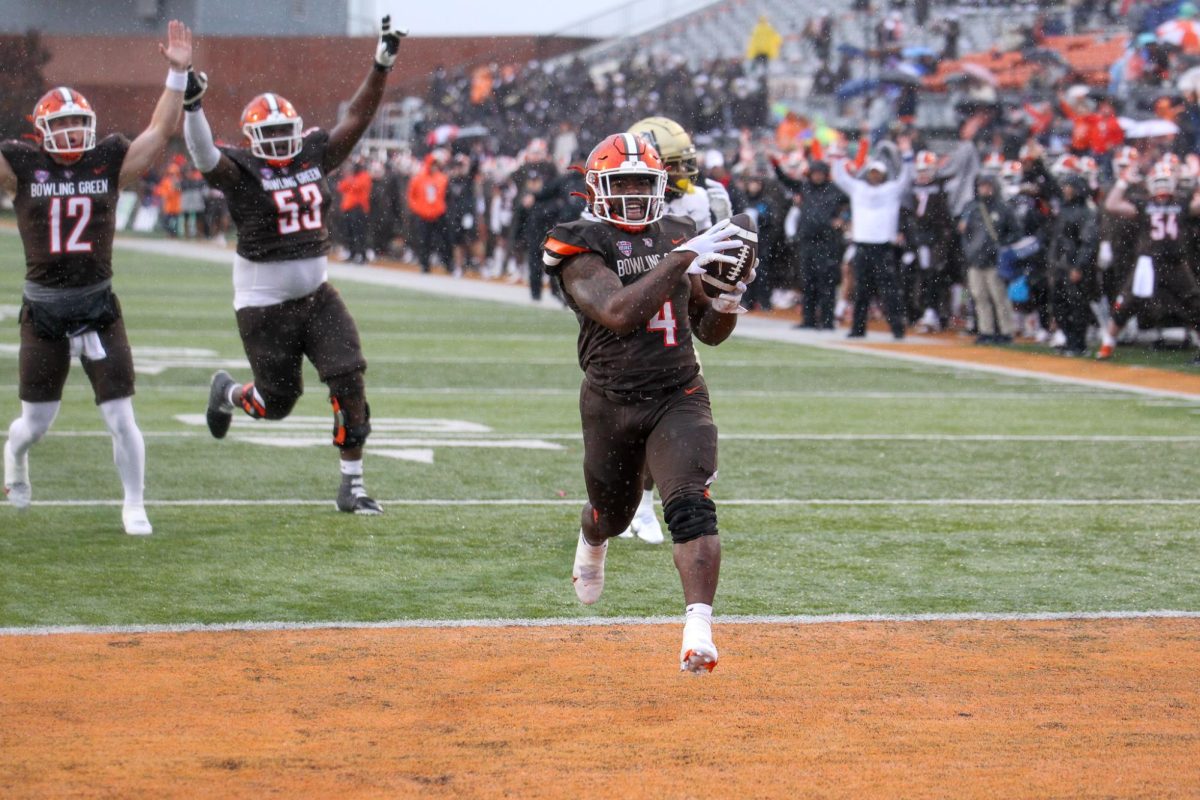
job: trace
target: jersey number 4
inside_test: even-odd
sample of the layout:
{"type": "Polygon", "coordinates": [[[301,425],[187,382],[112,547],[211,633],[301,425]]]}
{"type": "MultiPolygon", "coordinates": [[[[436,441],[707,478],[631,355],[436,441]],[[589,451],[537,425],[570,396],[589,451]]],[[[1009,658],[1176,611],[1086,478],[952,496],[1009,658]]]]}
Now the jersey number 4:
{"type": "Polygon", "coordinates": [[[272,196],[280,213],[278,223],[279,233],[285,235],[303,230],[316,230],[322,227],[321,212],[322,197],[318,185],[309,183],[299,187],[300,199],[308,204],[308,210],[302,214],[300,206],[295,200],[296,190],[288,189],[275,191],[272,196]]]}
{"type": "Polygon", "coordinates": [[[92,202],[89,196],[74,196],[66,199],[64,216],[62,197],[54,197],[51,202],[49,211],[50,225],[50,233],[49,250],[51,254],[92,252],[92,243],[80,240],[89,222],[92,212],[92,202]],[[75,223],[63,247],[63,216],[75,219],[75,223]]]}
{"type": "Polygon", "coordinates": [[[664,339],[664,346],[673,347],[678,345],[676,333],[677,323],[671,302],[667,301],[655,316],[648,321],[647,328],[648,332],[661,331],[664,339]]]}

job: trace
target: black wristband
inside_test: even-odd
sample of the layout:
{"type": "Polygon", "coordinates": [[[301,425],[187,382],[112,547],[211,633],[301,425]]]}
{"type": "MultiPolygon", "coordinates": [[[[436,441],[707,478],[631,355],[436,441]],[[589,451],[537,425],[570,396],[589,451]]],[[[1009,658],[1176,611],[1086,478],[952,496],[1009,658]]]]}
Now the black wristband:
{"type": "Polygon", "coordinates": [[[392,67],[390,66],[385,66],[377,62],[373,62],[374,69],[379,72],[388,73],[391,71],[392,67]]]}

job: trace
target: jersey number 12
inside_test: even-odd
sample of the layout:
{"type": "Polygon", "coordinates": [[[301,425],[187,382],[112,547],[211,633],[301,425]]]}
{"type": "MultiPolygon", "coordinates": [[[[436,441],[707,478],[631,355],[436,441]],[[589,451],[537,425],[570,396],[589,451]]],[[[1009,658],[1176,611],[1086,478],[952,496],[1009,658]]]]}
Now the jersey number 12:
{"type": "Polygon", "coordinates": [[[50,236],[49,249],[51,254],[92,252],[92,243],[80,240],[90,220],[92,209],[91,198],[86,196],[67,197],[65,216],[76,220],[64,246],[62,237],[63,205],[61,197],[54,197],[51,202],[49,211],[50,223],[50,236]]]}

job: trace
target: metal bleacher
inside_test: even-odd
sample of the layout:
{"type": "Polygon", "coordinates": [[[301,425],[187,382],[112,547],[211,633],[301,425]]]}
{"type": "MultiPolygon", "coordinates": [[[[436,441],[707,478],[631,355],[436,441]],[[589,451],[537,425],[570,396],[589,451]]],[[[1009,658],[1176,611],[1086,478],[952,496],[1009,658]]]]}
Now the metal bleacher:
{"type": "MultiPolygon", "coordinates": [[[[867,112],[861,103],[839,104],[831,97],[811,94],[812,77],[819,65],[811,45],[804,40],[803,31],[811,19],[826,10],[834,20],[834,44],[867,51],[874,46],[874,27],[886,11],[858,12],[853,9],[851,0],[819,0],[813,3],[790,0],[718,0],[652,25],[627,24],[622,35],[615,35],[577,54],[596,69],[641,56],[657,59],[683,58],[694,70],[710,60],[744,59],[749,37],[760,18],[766,18],[783,38],[779,56],[768,65],[767,75],[773,105],[787,107],[841,128],[857,128],[867,112]]],[[[959,51],[963,53],[1015,46],[1021,27],[1032,23],[1037,13],[1057,9],[1031,3],[982,4],[959,2],[934,4],[929,18],[933,21],[954,13],[960,25],[959,51]]],[[[916,123],[926,128],[946,128],[954,125],[955,94],[923,95],[916,123]]],[[[940,53],[944,37],[931,27],[916,27],[910,3],[903,7],[904,46],[923,46],[940,53]]],[[[868,77],[873,67],[863,58],[852,63],[852,77],[868,77]]],[[[588,31],[575,26],[560,32],[586,36],[588,31]]],[[[629,11],[623,6],[610,14],[618,17],[629,11]]]]}

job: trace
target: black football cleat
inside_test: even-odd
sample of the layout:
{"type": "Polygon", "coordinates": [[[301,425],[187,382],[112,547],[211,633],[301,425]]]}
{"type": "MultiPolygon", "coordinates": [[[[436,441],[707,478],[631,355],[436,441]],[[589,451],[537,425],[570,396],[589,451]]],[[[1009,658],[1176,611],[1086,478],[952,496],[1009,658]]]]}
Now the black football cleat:
{"type": "Polygon", "coordinates": [[[230,388],[236,383],[230,374],[223,370],[219,370],[212,377],[206,415],[207,425],[213,437],[219,439],[224,438],[230,428],[234,407],[228,400],[230,388]]]}
{"type": "Polygon", "coordinates": [[[343,475],[336,502],[337,509],[342,512],[363,515],[377,515],[382,514],[383,510],[379,503],[367,495],[364,486],[362,475],[343,475]]]}

